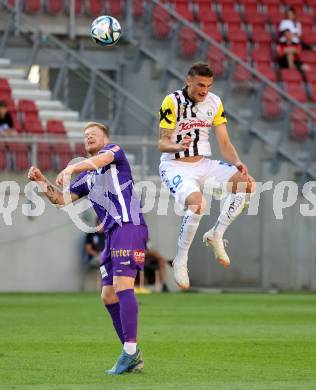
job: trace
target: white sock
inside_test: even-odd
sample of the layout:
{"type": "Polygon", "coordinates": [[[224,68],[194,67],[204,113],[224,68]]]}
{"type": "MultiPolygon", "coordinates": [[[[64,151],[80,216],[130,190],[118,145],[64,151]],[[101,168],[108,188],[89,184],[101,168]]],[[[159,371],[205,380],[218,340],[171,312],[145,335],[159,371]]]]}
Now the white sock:
{"type": "Polygon", "coordinates": [[[124,342],[124,346],[123,348],[126,353],[130,355],[132,355],[136,353],[136,351],[137,343],[129,342],[124,342]]]}
{"type": "Polygon", "coordinates": [[[232,193],[228,195],[228,196],[224,204],[220,214],[216,223],[214,226],[214,231],[219,235],[217,236],[222,237],[228,227],[241,213],[244,207],[245,202],[246,198],[246,193],[232,193]]]}
{"type": "Polygon", "coordinates": [[[179,237],[178,242],[178,249],[176,258],[183,261],[183,258],[187,260],[188,254],[189,249],[195,235],[201,219],[202,215],[197,214],[193,212],[188,208],[185,213],[182,222],[180,229],[179,237]]]}

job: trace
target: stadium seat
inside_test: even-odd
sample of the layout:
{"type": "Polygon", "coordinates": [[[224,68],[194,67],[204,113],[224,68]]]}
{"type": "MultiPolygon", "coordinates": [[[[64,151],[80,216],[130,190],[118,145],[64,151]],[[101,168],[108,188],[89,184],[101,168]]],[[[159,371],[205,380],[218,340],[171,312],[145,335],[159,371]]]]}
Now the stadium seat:
{"type": "Polygon", "coordinates": [[[256,48],[259,48],[265,50],[271,50],[272,44],[272,38],[271,34],[267,32],[263,33],[262,32],[260,33],[253,31],[252,36],[252,40],[256,48]]]}
{"type": "Polygon", "coordinates": [[[11,88],[9,83],[7,79],[5,78],[0,78],[0,95],[7,95],[11,96],[12,94],[11,88]]]}
{"type": "Polygon", "coordinates": [[[300,86],[300,85],[302,81],[301,73],[296,69],[281,69],[280,72],[280,76],[283,82],[287,84],[288,85],[300,86]]]}
{"type": "Polygon", "coordinates": [[[85,157],[87,153],[86,152],[84,144],[75,144],[75,148],[74,157],[85,157]]]}
{"type": "Polygon", "coordinates": [[[217,0],[217,6],[219,11],[222,17],[223,16],[231,13],[235,13],[236,11],[235,2],[232,0],[217,0]]]}
{"type": "Polygon", "coordinates": [[[271,54],[271,50],[269,49],[255,48],[252,53],[252,57],[253,61],[257,66],[260,65],[265,65],[270,66],[272,62],[271,54]]]}
{"type": "Polygon", "coordinates": [[[143,12],[143,0],[134,0],[133,4],[134,10],[134,15],[135,17],[139,17],[142,16],[143,12]]]}
{"type": "Polygon", "coordinates": [[[206,58],[206,62],[209,63],[214,74],[215,75],[220,77],[225,75],[226,69],[226,59],[223,53],[214,47],[214,46],[210,45],[207,52],[206,58]]]}
{"type": "Polygon", "coordinates": [[[247,47],[242,45],[232,43],[230,50],[237,56],[241,59],[246,62],[248,61],[248,51],[247,47]]]}
{"type": "Polygon", "coordinates": [[[304,30],[303,32],[303,39],[304,43],[308,45],[315,46],[316,44],[316,32],[314,31],[312,31],[307,34],[304,33],[304,30]]]}
{"type": "Polygon", "coordinates": [[[243,16],[244,21],[252,25],[265,25],[266,19],[265,15],[258,12],[249,11],[248,9],[245,9],[243,16]]]}
{"type": "Polygon", "coordinates": [[[177,1],[175,4],[175,12],[177,12],[180,16],[188,21],[193,22],[194,20],[193,12],[191,11],[189,7],[189,3],[185,1],[177,1]]]}
{"type": "Polygon", "coordinates": [[[180,51],[181,54],[186,57],[192,57],[197,54],[197,53],[199,46],[199,40],[195,32],[189,28],[187,27],[183,27],[180,31],[179,37],[180,51]]]}
{"type": "Polygon", "coordinates": [[[287,7],[293,7],[298,9],[303,8],[304,4],[304,1],[302,0],[287,0],[284,2],[287,7]]]}
{"type": "Polygon", "coordinates": [[[0,141],[0,170],[6,170],[7,168],[6,148],[4,143],[0,141]]]}
{"type": "Polygon", "coordinates": [[[236,49],[239,48],[246,48],[247,50],[248,45],[248,41],[247,36],[245,32],[241,30],[237,31],[231,32],[230,28],[227,32],[227,37],[230,43],[231,47],[236,49]]]}
{"type": "Polygon", "coordinates": [[[100,0],[88,0],[87,7],[87,12],[89,16],[95,17],[99,16],[103,14],[104,6],[104,1],[100,0]]]}
{"type": "Polygon", "coordinates": [[[240,14],[235,11],[234,12],[226,13],[222,13],[220,16],[221,19],[226,26],[228,26],[228,30],[230,26],[237,26],[239,30],[242,28],[242,20],[240,14]]]}
{"type": "MultiPolygon", "coordinates": [[[[303,50],[300,55],[300,58],[302,62],[316,68],[316,54],[314,51],[308,50],[303,50]]],[[[311,72],[306,72],[309,73],[311,72]]]]}
{"type": "Polygon", "coordinates": [[[247,11],[248,12],[254,12],[254,13],[258,12],[258,1],[256,0],[240,0],[239,2],[241,5],[244,13],[246,9],[247,11]]]}
{"type": "Polygon", "coordinates": [[[281,103],[280,105],[281,100],[279,95],[276,91],[269,87],[267,87],[263,90],[262,99],[262,117],[269,120],[275,120],[279,118],[280,118],[282,112],[281,111],[281,103]]]}
{"type": "Polygon", "coordinates": [[[241,65],[237,65],[235,70],[234,73],[233,80],[238,83],[243,83],[252,81],[253,79],[252,73],[246,69],[242,66],[241,65]]]}
{"type": "Polygon", "coordinates": [[[169,36],[171,31],[170,22],[170,17],[169,13],[159,6],[155,6],[157,7],[154,7],[152,15],[153,15],[153,24],[152,22],[153,32],[154,36],[159,39],[167,39],[169,36]]]}
{"type": "Polygon", "coordinates": [[[124,15],[124,10],[123,5],[121,0],[107,0],[106,11],[107,9],[107,14],[111,15],[115,17],[119,17],[124,15]]]}
{"type": "Polygon", "coordinates": [[[222,33],[218,30],[217,25],[216,23],[208,23],[204,22],[206,23],[202,23],[201,27],[200,27],[202,31],[213,39],[218,42],[222,42],[223,41],[223,37],[222,33]]]}
{"type": "Polygon", "coordinates": [[[277,78],[275,70],[272,68],[271,63],[269,65],[264,63],[258,63],[260,64],[256,64],[256,68],[259,73],[260,73],[269,80],[273,82],[277,82],[277,78]]]}
{"type": "Polygon", "coordinates": [[[18,118],[17,113],[16,111],[10,111],[11,115],[12,115],[14,127],[15,129],[18,133],[22,133],[23,131],[23,129],[18,118]]]}
{"type": "Polygon", "coordinates": [[[303,85],[296,85],[292,84],[284,83],[284,87],[287,93],[292,97],[298,101],[302,103],[306,103],[308,99],[307,98],[306,93],[302,86],[303,85]]]}
{"type": "Polygon", "coordinates": [[[25,0],[24,5],[24,9],[26,13],[35,14],[40,12],[41,10],[41,0],[25,0]]]}
{"type": "Polygon", "coordinates": [[[35,112],[31,111],[29,112],[23,112],[22,118],[22,122],[25,123],[27,123],[29,121],[35,121],[39,120],[38,112],[35,112]]]}
{"type": "Polygon", "coordinates": [[[37,119],[38,120],[34,119],[36,120],[31,120],[25,121],[24,125],[24,129],[26,132],[27,133],[32,134],[43,135],[44,134],[44,130],[41,121],[37,119]]]}
{"type": "Polygon", "coordinates": [[[291,135],[295,140],[300,141],[304,141],[310,134],[310,130],[308,116],[306,112],[298,108],[296,108],[292,111],[291,116],[290,122],[291,130],[291,135]]]}
{"type": "Polygon", "coordinates": [[[47,123],[46,128],[47,134],[60,135],[66,135],[66,131],[64,126],[63,121],[57,120],[48,120],[47,123]]]}
{"type": "Polygon", "coordinates": [[[37,144],[37,164],[39,168],[43,171],[48,171],[53,169],[53,167],[51,155],[51,149],[49,144],[47,143],[42,143],[42,142],[37,144]]]}
{"type": "Polygon", "coordinates": [[[73,157],[71,148],[69,144],[59,143],[55,143],[57,144],[52,144],[52,150],[54,155],[56,159],[56,167],[59,171],[65,168],[71,160],[73,157]]]}
{"type": "Polygon", "coordinates": [[[27,144],[23,143],[19,143],[9,142],[7,145],[8,150],[12,157],[14,170],[19,170],[17,171],[25,170],[30,167],[29,156],[29,148],[27,144]]]}
{"type": "Polygon", "coordinates": [[[46,8],[47,12],[54,15],[62,13],[64,10],[64,2],[61,0],[47,0],[46,3],[46,8]]]}
{"type": "Polygon", "coordinates": [[[32,100],[24,99],[20,99],[18,103],[18,111],[23,112],[38,112],[38,110],[34,101],[32,100]]]}
{"type": "Polygon", "coordinates": [[[210,9],[206,9],[211,7],[208,4],[207,7],[206,7],[199,5],[198,11],[196,17],[199,22],[204,23],[217,23],[218,21],[218,19],[216,13],[210,9]]]}
{"type": "Polygon", "coordinates": [[[261,3],[264,7],[268,15],[269,14],[276,13],[276,14],[280,12],[281,5],[281,1],[279,0],[261,0],[261,3]]]}

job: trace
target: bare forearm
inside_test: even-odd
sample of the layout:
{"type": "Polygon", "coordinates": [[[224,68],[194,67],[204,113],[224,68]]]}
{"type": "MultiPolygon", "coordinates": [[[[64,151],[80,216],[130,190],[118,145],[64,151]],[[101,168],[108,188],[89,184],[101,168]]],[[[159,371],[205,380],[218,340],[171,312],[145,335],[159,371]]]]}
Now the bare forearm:
{"type": "Polygon", "coordinates": [[[45,176],[43,180],[38,182],[44,193],[49,200],[52,204],[61,205],[61,206],[65,205],[64,197],[62,191],[51,183],[49,181],[45,176]]]}
{"type": "Polygon", "coordinates": [[[160,140],[159,143],[159,150],[164,153],[174,153],[179,152],[179,144],[177,144],[171,141],[167,140],[160,140]]]}
{"type": "Polygon", "coordinates": [[[240,161],[239,155],[238,154],[234,146],[230,143],[228,143],[221,149],[221,153],[225,160],[235,165],[236,163],[240,161]]]}

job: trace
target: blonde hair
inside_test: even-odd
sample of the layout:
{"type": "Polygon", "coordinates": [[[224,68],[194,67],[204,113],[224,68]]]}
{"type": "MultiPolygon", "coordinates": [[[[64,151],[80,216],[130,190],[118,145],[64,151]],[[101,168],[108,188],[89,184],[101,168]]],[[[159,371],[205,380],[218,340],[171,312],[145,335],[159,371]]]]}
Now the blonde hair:
{"type": "Polygon", "coordinates": [[[84,131],[88,130],[87,129],[95,126],[101,129],[106,136],[109,137],[109,131],[108,127],[107,127],[104,125],[100,123],[91,121],[91,122],[86,123],[85,128],[84,126],[84,131]]]}

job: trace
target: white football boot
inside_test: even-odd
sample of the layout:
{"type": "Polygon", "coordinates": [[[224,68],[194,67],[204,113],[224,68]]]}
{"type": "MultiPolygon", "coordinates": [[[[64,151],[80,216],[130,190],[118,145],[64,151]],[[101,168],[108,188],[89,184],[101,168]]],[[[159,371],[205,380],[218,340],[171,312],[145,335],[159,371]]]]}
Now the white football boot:
{"type": "Polygon", "coordinates": [[[206,244],[206,246],[213,246],[214,254],[217,262],[222,265],[226,268],[230,266],[230,260],[225,250],[225,243],[227,246],[227,240],[226,240],[219,236],[213,228],[212,229],[206,232],[203,236],[203,240],[206,244]]]}
{"type": "Polygon", "coordinates": [[[176,257],[173,262],[174,277],[177,284],[181,289],[189,289],[190,285],[189,276],[188,278],[187,258],[185,261],[181,260],[180,260],[176,257]]]}

